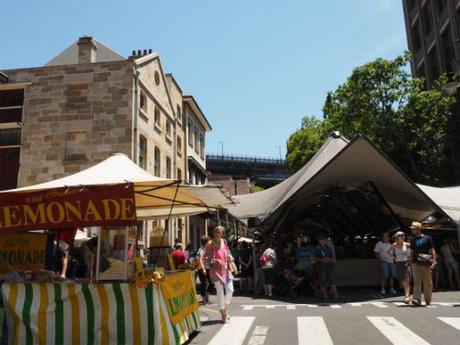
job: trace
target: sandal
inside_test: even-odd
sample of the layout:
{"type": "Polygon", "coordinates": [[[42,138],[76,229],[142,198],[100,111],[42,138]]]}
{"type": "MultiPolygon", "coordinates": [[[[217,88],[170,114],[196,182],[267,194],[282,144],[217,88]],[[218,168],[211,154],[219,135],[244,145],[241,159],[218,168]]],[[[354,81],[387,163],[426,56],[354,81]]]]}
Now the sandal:
{"type": "Polygon", "coordinates": [[[227,314],[225,310],[220,310],[222,323],[227,323],[228,319],[228,318],[227,314]]]}

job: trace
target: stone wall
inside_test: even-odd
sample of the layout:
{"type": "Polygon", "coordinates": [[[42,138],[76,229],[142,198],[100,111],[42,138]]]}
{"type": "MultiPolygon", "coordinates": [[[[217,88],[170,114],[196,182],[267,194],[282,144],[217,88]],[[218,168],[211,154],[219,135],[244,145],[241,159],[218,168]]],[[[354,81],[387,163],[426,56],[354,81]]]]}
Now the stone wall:
{"type": "Polygon", "coordinates": [[[147,157],[146,170],[159,177],[167,178],[166,163],[168,157],[171,161],[171,179],[174,175],[172,171],[173,159],[173,124],[174,116],[168,94],[167,86],[166,82],[163,78],[163,73],[157,58],[138,68],[140,73],[139,80],[139,84],[140,92],[144,93],[146,100],[146,106],[144,110],[141,110],[141,115],[138,121],[139,134],[145,137],[147,142],[147,157]],[[154,151],[156,147],[160,150],[161,164],[160,174],[156,173],[154,167],[155,162],[154,151]],[[159,125],[155,123],[155,109],[159,111],[160,119],[159,125]],[[171,135],[167,137],[167,120],[171,125],[171,135]],[[155,74],[157,74],[159,79],[159,85],[155,81],[155,74]]]}
{"type": "Polygon", "coordinates": [[[62,177],[74,173],[91,166],[107,158],[113,153],[122,152],[131,157],[132,147],[132,87],[133,79],[131,65],[128,61],[98,63],[11,70],[6,71],[10,82],[31,82],[25,89],[23,114],[22,143],[18,186],[24,186],[62,177]]]}

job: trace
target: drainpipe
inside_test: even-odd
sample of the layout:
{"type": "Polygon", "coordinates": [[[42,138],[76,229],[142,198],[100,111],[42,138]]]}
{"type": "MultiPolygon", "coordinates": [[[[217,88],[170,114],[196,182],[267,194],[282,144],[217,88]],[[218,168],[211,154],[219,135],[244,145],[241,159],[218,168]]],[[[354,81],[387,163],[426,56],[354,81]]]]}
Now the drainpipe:
{"type": "Polygon", "coordinates": [[[133,65],[133,86],[134,90],[133,101],[133,141],[132,156],[132,160],[137,164],[139,164],[139,156],[138,152],[139,140],[138,130],[139,96],[139,78],[140,72],[133,65]]]}
{"type": "Polygon", "coordinates": [[[177,114],[178,113],[174,114],[174,118],[173,135],[173,139],[172,137],[173,143],[173,172],[172,177],[175,179],[177,179],[177,128],[178,118],[177,114]]]}

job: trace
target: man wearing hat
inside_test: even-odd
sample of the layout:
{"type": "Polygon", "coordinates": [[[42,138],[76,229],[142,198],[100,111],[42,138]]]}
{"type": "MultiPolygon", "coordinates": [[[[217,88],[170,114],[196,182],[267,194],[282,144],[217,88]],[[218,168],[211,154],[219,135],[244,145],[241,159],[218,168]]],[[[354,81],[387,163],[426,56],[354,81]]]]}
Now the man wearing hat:
{"type": "Polygon", "coordinates": [[[431,304],[432,292],[432,270],[436,264],[436,254],[432,240],[430,236],[425,235],[421,233],[422,223],[415,221],[409,226],[414,237],[411,241],[411,245],[412,253],[411,258],[414,283],[413,298],[412,304],[415,306],[421,306],[421,302],[422,284],[423,286],[423,292],[426,305],[431,304]]]}

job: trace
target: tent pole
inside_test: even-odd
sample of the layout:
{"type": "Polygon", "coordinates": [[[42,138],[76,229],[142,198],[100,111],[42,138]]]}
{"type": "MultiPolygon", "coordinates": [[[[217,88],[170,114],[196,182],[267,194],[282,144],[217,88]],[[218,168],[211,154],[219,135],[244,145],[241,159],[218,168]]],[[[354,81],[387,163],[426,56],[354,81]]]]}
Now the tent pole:
{"type": "Polygon", "coordinates": [[[98,230],[98,240],[96,256],[96,282],[99,281],[99,276],[100,262],[100,258],[102,234],[102,227],[99,227],[98,230]]]}
{"type": "Polygon", "coordinates": [[[393,210],[381,193],[377,187],[372,181],[368,181],[368,183],[379,198],[383,204],[387,209],[389,211],[393,218],[400,227],[403,228],[405,227],[401,220],[393,210]]]}
{"type": "Polygon", "coordinates": [[[174,196],[169,213],[169,214],[165,222],[165,229],[163,232],[163,233],[159,248],[157,252],[157,254],[154,261],[155,267],[156,269],[157,265],[157,262],[159,258],[161,249],[162,248],[164,239],[166,232],[168,232],[169,228],[169,221],[171,217],[172,212],[177,195],[180,184],[177,181],[177,184],[174,196]]]}
{"type": "Polygon", "coordinates": [[[124,265],[124,281],[127,281],[128,279],[128,253],[129,243],[128,245],[129,239],[129,231],[130,227],[128,226],[126,226],[125,231],[125,246],[124,265]]]}

